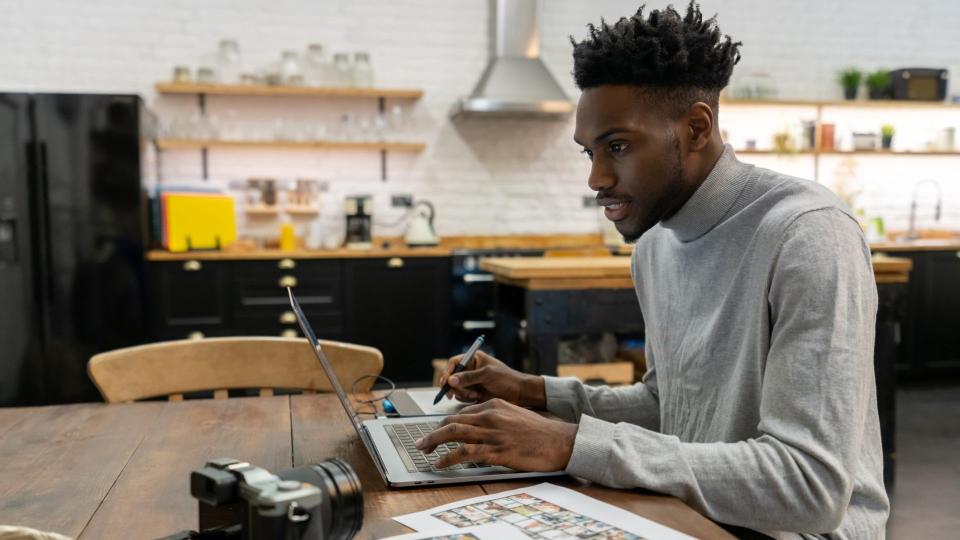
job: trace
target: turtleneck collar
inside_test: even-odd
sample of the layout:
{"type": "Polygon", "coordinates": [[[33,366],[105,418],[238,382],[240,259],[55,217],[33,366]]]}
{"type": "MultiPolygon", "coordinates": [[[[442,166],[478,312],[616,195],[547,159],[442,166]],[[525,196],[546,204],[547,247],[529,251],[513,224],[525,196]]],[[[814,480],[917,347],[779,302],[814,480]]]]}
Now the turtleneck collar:
{"type": "Polygon", "coordinates": [[[717,226],[730,211],[749,179],[748,172],[753,166],[739,162],[733,149],[729,144],[725,144],[722,154],[702,184],[676,214],[660,223],[664,228],[671,230],[681,242],[690,242],[702,236],[717,226]]]}

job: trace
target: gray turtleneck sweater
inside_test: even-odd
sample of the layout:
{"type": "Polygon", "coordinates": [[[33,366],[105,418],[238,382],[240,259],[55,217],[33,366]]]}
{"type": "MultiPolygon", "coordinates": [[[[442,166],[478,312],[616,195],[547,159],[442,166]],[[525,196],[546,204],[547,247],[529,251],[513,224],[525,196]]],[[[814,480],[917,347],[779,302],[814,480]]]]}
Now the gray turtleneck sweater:
{"type": "Polygon", "coordinates": [[[869,251],[857,222],[839,199],[821,185],[741,163],[728,145],[706,180],[676,215],[647,231],[636,243],[632,264],[633,279],[646,326],[647,371],[641,383],[625,388],[590,388],[573,379],[546,377],[547,409],[580,425],[567,472],[612,487],[640,487],[676,496],[715,521],[756,529],[777,538],[796,538],[798,534],[836,538],[883,538],[889,507],[882,479],[882,457],[873,368],[873,353],[877,296],[869,251]]]}

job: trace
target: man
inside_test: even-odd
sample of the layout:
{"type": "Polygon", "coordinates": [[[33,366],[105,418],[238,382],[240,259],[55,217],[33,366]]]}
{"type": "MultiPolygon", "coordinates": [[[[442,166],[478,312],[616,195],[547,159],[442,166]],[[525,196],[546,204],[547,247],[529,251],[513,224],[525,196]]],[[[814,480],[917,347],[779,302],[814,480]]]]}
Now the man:
{"type": "Polygon", "coordinates": [[[741,163],[722,141],[717,123],[718,97],[739,58],[739,44],[721,34],[714,19],[705,20],[692,2],[683,17],[671,8],[590,28],[590,37],[574,45],[575,79],[583,92],[577,109],[575,139],[593,163],[588,182],[620,233],[636,243],[632,263],[633,280],[646,325],[647,372],[641,383],[625,388],[590,388],[575,380],[527,375],[513,370],[488,355],[479,354],[465,372],[448,378],[458,397],[482,401],[445,420],[440,428],[417,443],[426,452],[441,442],[460,441],[465,444],[439,462],[442,466],[468,460],[527,470],[559,470],[612,487],[651,489],[678,497],[714,520],[763,532],[775,537],[883,538],[889,507],[882,480],[882,458],[872,361],[877,299],[869,251],[855,219],[840,201],[822,186],[741,163]],[[544,408],[567,421],[549,420],[523,407],[544,408]]]}

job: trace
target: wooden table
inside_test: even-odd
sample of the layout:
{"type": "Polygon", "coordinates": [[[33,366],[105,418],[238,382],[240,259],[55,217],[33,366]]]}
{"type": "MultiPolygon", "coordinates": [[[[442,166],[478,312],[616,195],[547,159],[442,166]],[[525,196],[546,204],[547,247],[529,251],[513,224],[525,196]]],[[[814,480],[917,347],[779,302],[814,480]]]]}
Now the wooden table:
{"type": "MultiPolygon", "coordinates": [[[[232,457],[275,471],[336,457],[344,458],[356,470],[364,490],[364,523],[358,538],[381,538],[411,531],[390,518],[439,505],[531,484],[516,482],[400,490],[387,490],[333,394],[168,402],[148,402],[116,405],[88,404],[0,410],[0,524],[28,526],[81,538],[154,538],[197,527],[197,502],[189,494],[189,472],[214,457],[232,457]]],[[[561,478],[551,480],[700,538],[733,538],[728,533],[675,498],[636,491],[615,490],[561,478]]]]}

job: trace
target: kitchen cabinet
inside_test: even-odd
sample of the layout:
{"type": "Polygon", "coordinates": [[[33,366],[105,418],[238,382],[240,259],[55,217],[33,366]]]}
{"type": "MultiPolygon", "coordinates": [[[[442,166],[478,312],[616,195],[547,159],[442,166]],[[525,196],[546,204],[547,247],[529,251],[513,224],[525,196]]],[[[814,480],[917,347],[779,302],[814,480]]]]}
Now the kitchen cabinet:
{"type": "Polygon", "coordinates": [[[432,376],[431,359],[448,357],[450,352],[451,308],[450,257],[386,257],[382,258],[342,259],[215,260],[155,261],[150,262],[152,311],[151,336],[153,340],[165,340],[221,336],[266,336],[301,337],[295,314],[290,309],[286,286],[293,289],[318,338],[350,342],[376,347],[383,353],[385,362],[383,374],[395,381],[429,383],[432,376]]]}
{"type": "Polygon", "coordinates": [[[291,259],[265,261],[225,261],[191,260],[171,262],[153,262],[149,264],[151,305],[159,307],[152,309],[151,338],[158,340],[244,335],[299,337],[301,333],[295,315],[290,308],[286,289],[289,285],[297,294],[305,313],[321,339],[343,340],[341,261],[298,261],[291,259]]]}
{"type": "Polygon", "coordinates": [[[229,265],[219,262],[192,260],[153,263],[149,267],[149,305],[154,307],[149,309],[151,333],[154,339],[162,340],[229,335],[227,309],[227,289],[229,265]]]}
{"type": "Polygon", "coordinates": [[[914,267],[909,284],[903,321],[903,352],[897,366],[898,379],[926,379],[960,375],[960,334],[957,330],[957,321],[960,317],[960,251],[943,250],[900,253],[896,255],[908,257],[913,261],[914,267]]]}
{"type": "Polygon", "coordinates": [[[425,258],[393,258],[344,260],[345,310],[347,334],[349,341],[377,347],[384,355],[383,375],[396,382],[422,382],[428,385],[432,379],[431,359],[447,357],[449,352],[451,309],[451,274],[449,257],[425,258]]]}

